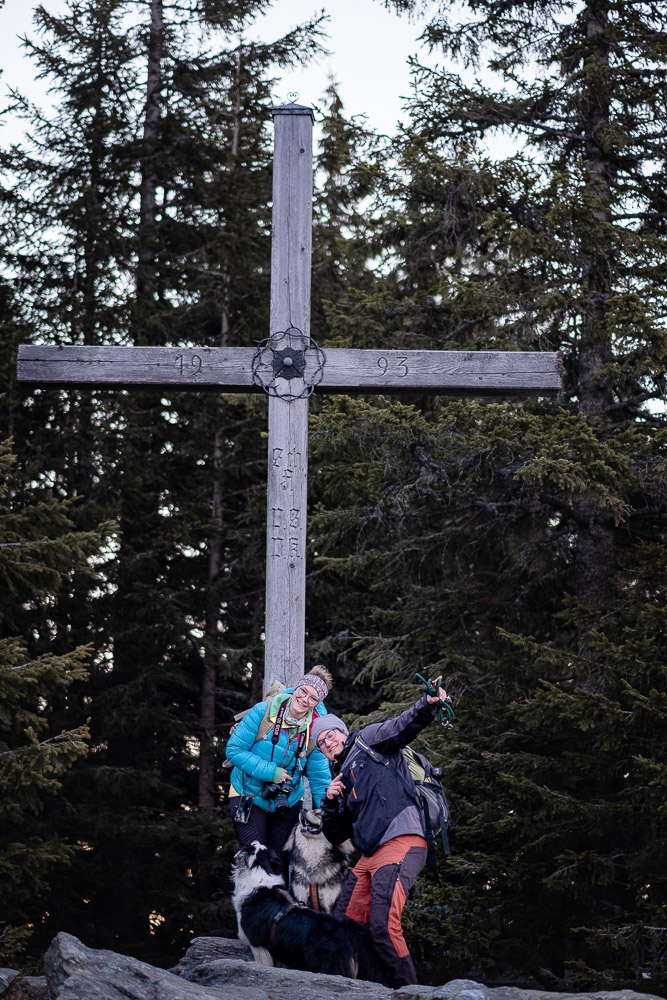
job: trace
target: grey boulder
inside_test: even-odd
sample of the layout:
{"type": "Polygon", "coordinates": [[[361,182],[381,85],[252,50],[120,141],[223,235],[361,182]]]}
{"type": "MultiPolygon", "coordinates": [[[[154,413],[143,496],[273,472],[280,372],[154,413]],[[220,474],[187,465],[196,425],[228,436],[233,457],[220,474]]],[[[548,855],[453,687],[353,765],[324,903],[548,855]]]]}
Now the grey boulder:
{"type": "Polygon", "coordinates": [[[172,970],[163,970],[115,952],[88,948],[72,935],[60,933],[54,939],[45,957],[46,990],[40,977],[19,977],[11,970],[0,970],[0,999],[5,991],[9,1000],[42,1000],[48,992],[48,1000],[240,1000],[337,1000],[492,1000],[659,1000],[656,996],[631,990],[603,991],[592,993],[558,993],[509,987],[489,987],[471,980],[454,980],[440,986],[405,986],[395,990],[371,983],[334,976],[256,965],[249,951],[239,941],[222,938],[195,938],[185,955],[172,970]]]}

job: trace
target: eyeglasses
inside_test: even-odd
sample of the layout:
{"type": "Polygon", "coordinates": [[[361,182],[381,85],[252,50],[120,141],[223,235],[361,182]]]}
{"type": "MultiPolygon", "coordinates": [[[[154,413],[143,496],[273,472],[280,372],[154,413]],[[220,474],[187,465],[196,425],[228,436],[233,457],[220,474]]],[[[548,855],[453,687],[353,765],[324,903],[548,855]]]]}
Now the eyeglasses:
{"type": "Polygon", "coordinates": [[[317,741],[317,746],[319,750],[320,748],[326,744],[334,744],[340,740],[340,732],[337,730],[332,730],[322,735],[317,741]]]}
{"type": "Polygon", "coordinates": [[[294,694],[304,701],[313,706],[318,704],[320,700],[319,695],[310,695],[307,688],[300,686],[295,689],[294,694]]]}

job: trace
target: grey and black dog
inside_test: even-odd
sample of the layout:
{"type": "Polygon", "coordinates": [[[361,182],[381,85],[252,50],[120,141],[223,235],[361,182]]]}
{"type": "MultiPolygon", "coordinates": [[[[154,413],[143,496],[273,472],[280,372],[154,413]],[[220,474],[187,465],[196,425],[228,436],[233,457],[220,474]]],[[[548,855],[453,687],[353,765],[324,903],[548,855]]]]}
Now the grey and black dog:
{"type": "Polygon", "coordinates": [[[298,822],[286,842],[285,851],[289,852],[289,889],[293,896],[313,909],[329,913],[333,911],[348,870],[350,857],[354,849],[350,840],[338,846],[332,846],[321,831],[321,810],[302,810],[298,822]]]}

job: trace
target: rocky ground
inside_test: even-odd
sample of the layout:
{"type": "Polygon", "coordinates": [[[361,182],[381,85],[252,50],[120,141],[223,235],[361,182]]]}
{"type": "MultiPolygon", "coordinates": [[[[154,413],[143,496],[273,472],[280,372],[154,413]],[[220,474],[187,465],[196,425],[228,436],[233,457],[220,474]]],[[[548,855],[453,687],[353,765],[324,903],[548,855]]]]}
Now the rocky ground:
{"type": "Polygon", "coordinates": [[[335,1000],[339,997],[349,1000],[660,1000],[653,995],[627,990],[580,994],[547,992],[503,987],[490,988],[470,980],[454,980],[440,986],[409,986],[394,990],[371,983],[338,977],[255,965],[249,951],[236,940],[221,938],[196,938],[177,966],[167,971],[110,951],[90,949],[70,934],[60,933],[53,941],[45,957],[45,977],[25,977],[13,970],[0,969],[0,1000],[335,1000]]]}

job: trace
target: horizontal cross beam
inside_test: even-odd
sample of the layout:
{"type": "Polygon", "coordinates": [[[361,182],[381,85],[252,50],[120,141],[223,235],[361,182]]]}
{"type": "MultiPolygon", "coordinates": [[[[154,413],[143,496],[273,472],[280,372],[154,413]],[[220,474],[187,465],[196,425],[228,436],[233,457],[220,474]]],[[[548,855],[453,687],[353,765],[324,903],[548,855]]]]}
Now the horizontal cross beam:
{"type": "MultiPolygon", "coordinates": [[[[464,394],[554,394],[561,389],[562,366],[559,355],[553,352],[487,351],[368,350],[337,348],[326,349],[322,376],[317,392],[342,392],[353,391],[388,393],[395,391],[418,391],[464,394]]],[[[257,350],[252,347],[197,348],[22,345],[19,349],[17,375],[21,383],[34,386],[47,385],[75,388],[80,386],[117,388],[142,386],[166,389],[208,389],[229,392],[253,391],[262,388],[253,382],[252,365],[257,350]]],[[[307,369],[303,376],[307,383],[309,374],[307,369]]]]}

